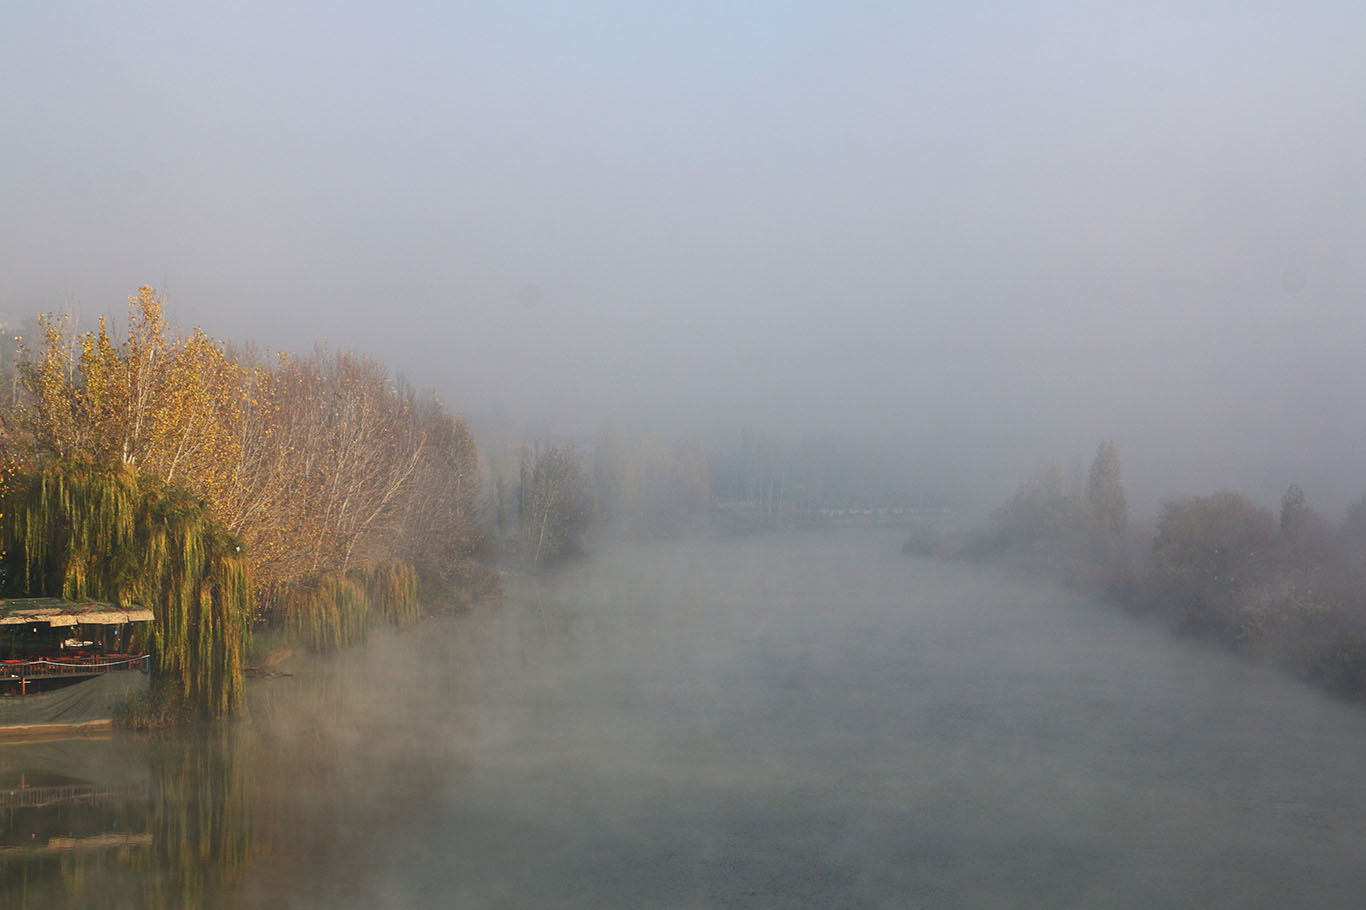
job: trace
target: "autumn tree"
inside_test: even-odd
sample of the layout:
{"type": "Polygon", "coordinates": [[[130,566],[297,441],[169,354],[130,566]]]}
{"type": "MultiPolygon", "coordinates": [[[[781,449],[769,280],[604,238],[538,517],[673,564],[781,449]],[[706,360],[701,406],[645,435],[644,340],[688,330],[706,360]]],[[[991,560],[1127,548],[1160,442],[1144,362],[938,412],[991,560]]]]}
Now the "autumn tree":
{"type": "Polygon", "coordinates": [[[224,346],[199,330],[179,339],[169,338],[159,296],[148,286],[129,299],[129,328],[125,339],[116,341],[103,318],[95,331],[75,336],[69,318],[46,316],[39,319],[44,335],[42,350],[21,364],[21,374],[29,395],[25,422],[37,446],[59,458],[82,457],[104,464],[120,464],[153,474],[168,484],[183,482],[218,506],[223,503],[232,467],[238,456],[238,443],[247,392],[242,368],[226,353],[224,346]]]}
{"type": "MultiPolygon", "coordinates": [[[[259,364],[247,369],[248,394],[236,463],[225,504],[225,521],[248,542],[259,584],[267,603],[276,603],[301,582],[321,574],[377,570],[397,558],[411,564],[440,588],[477,571],[469,559],[481,540],[478,524],[478,453],[468,425],[433,398],[423,402],[414,390],[391,377],[383,364],[361,355],[318,348],[306,357],[279,356],[271,369],[259,364]]],[[[309,597],[322,590],[342,592],[346,585],[309,583],[309,597]]]]}
{"type": "Polygon", "coordinates": [[[520,469],[518,543],[522,559],[530,565],[541,565],[578,552],[582,546],[591,512],[591,502],[586,473],[578,456],[570,449],[553,446],[536,452],[524,450],[520,469]]]}
{"type": "MultiPolygon", "coordinates": [[[[434,400],[426,402],[379,363],[363,355],[320,348],[303,357],[280,356],[269,364],[228,348],[198,329],[186,335],[170,331],[161,298],[146,286],[130,299],[127,332],[119,339],[103,319],[93,332],[74,335],[69,318],[42,317],[42,345],[19,367],[25,401],[19,425],[37,457],[119,466],[172,487],[182,485],[204,499],[218,520],[241,539],[256,591],[267,605],[301,593],[371,591],[392,607],[395,591],[408,591],[414,565],[435,579],[472,570],[467,558],[477,545],[478,456],[468,427],[434,400]]],[[[353,620],[329,616],[327,628],[355,628],[353,620]]]]}
{"type": "Polygon", "coordinates": [[[224,508],[229,526],[249,540],[264,581],[281,581],[324,570],[346,570],[356,563],[381,559],[384,538],[395,539],[398,516],[424,455],[427,433],[419,424],[414,392],[395,383],[381,364],[362,355],[318,349],[306,358],[280,357],[273,371],[252,373],[249,398],[239,436],[240,459],[234,464],[224,508]]]}
{"type": "Polygon", "coordinates": [[[390,548],[406,555],[429,575],[447,578],[466,564],[482,541],[478,513],[479,491],[479,459],[474,437],[465,419],[451,414],[436,398],[417,406],[414,416],[423,443],[418,462],[407,486],[389,544],[390,548]]]}
{"type": "Polygon", "coordinates": [[[83,396],[78,395],[75,383],[76,363],[69,315],[59,316],[44,314],[38,318],[43,344],[38,352],[24,348],[19,366],[20,382],[28,394],[20,406],[18,424],[39,451],[45,451],[60,459],[79,453],[89,435],[86,424],[83,396]]]}

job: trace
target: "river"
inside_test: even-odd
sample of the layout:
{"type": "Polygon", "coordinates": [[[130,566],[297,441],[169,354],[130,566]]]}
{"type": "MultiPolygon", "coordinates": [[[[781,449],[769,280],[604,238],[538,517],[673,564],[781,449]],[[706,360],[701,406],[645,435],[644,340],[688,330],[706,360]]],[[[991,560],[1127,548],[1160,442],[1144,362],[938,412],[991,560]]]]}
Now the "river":
{"type": "Polygon", "coordinates": [[[372,637],[368,646],[328,659],[295,659],[290,676],[252,683],[249,718],[202,733],[0,745],[0,775],[32,785],[104,788],[57,805],[0,809],[0,907],[102,907],[1214,907],[1359,906],[1366,883],[1366,788],[1361,787],[1366,713],[1273,671],[1191,642],[1042,580],[982,567],[901,557],[896,529],[842,528],[750,537],[613,545],[543,578],[514,580],[506,603],[372,637]]]}

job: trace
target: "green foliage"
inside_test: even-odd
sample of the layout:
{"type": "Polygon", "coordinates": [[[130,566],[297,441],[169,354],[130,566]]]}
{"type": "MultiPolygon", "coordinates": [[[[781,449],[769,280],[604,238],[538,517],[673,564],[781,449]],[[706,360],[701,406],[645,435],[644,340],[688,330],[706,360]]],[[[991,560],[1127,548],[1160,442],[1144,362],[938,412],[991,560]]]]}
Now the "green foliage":
{"type": "Polygon", "coordinates": [[[251,599],[247,565],[238,545],[214,519],[206,502],[181,489],[170,489],[151,501],[144,539],[145,552],[140,585],[143,603],[150,605],[158,617],[153,627],[153,654],[162,678],[178,679],[183,695],[213,717],[237,712],[242,700],[242,657],[251,617],[251,599]]]}
{"type": "Polygon", "coordinates": [[[17,865],[0,858],[0,902],[9,910],[66,907],[154,910],[243,906],[240,890],[248,870],[258,824],[251,800],[252,779],[246,740],[236,725],[214,725],[172,735],[157,735],[147,752],[145,794],[133,799],[100,800],[97,804],[112,842],[128,838],[127,844],[92,847],[78,844],[60,849],[32,850],[17,865]]]}
{"type": "Polygon", "coordinates": [[[408,626],[420,619],[423,612],[418,597],[418,574],[412,566],[399,560],[391,560],[364,573],[370,606],[380,617],[398,627],[408,626]]]}
{"type": "Polygon", "coordinates": [[[268,668],[291,655],[298,643],[288,631],[278,626],[268,626],[264,624],[258,624],[251,636],[244,658],[248,668],[268,668]]]}
{"type": "Polygon", "coordinates": [[[154,730],[185,726],[193,719],[193,713],[185,699],[181,696],[178,687],[165,681],[160,681],[151,685],[143,692],[119,706],[114,715],[114,724],[121,728],[145,732],[154,730]]]}
{"type": "Polygon", "coordinates": [[[235,713],[242,704],[242,654],[249,631],[251,604],[247,566],[237,543],[214,518],[206,502],[183,489],[166,487],[123,466],[100,467],[84,462],[59,462],[15,479],[4,493],[5,551],[10,565],[18,569],[10,583],[21,593],[144,605],[155,613],[150,639],[155,679],[173,685],[190,706],[209,717],[235,713]]]}
{"type": "Polygon", "coordinates": [[[53,463],[35,473],[17,476],[7,489],[4,504],[7,557],[20,573],[10,581],[18,592],[58,596],[76,600],[103,599],[122,604],[131,601],[141,558],[137,524],[144,515],[144,499],[136,475],[127,468],[97,469],[85,462],[53,463]]]}
{"type": "Polygon", "coordinates": [[[383,621],[398,627],[410,625],[422,617],[422,609],[418,594],[418,574],[410,564],[395,559],[378,566],[346,572],[321,572],[276,590],[272,598],[271,620],[298,643],[317,653],[327,653],[364,642],[373,621],[383,621]]]}
{"type": "Polygon", "coordinates": [[[281,622],[300,642],[314,652],[325,653],[364,642],[369,622],[370,601],[365,585],[346,573],[326,572],[306,578],[290,587],[283,599],[281,622]]]}
{"type": "Polygon", "coordinates": [[[140,906],[155,910],[215,906],[239,887],[246,873],[254,833],[248,797],[248,778],[241,737],[228,725],[199,730],[196,735],[168,738],[161,742],[151,765],[150,810],[152,845],[131,858],[132,865],[140,871],[140,906]]]}

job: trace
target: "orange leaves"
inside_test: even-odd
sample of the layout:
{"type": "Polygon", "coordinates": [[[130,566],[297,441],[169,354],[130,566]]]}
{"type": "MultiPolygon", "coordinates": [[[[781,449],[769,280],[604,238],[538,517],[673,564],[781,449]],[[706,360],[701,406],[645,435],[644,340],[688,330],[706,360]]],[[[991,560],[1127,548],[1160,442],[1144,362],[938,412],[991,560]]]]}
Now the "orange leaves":
{"type": "Polygon", "coordinates": [[[248,539],[262,581],[281,582],[319,571],[339,571],[397,556],[428,565],[454,562],[467,555],[473,545],[477,491],[475,444],[462,424],[441,408],[421,406],[412,390],[391,380],[385,366],[363,355],[317,349],[306,356],[277,358],[273,370],[258,372],[251,384],[244,428],[241,467],[229,497],[229,524],[248,539]]]}
{"type": "Polygon", "coordinates": [[[62,457],[79,448],[81,437],[79,404],[70,393],[71,376],[74,371],[73,339],[69,317],[46,314],[38,318],[43,338],[42,347],[35,360],[32,351],[25,346],[19,348],[26,357],[19,365],[21,381],[29,394],[28,400],[20,407],[19,422],[32,436],[37,445],[62,457]]]}
{"type": "Polygon", "coordinates": [[[131,298],[127,337],[117,342],[102,318],[96,331],[75,337],[67,320],[41,316],[46,341],[40,356],[23,364],[22,376],[33,401],[29,423],[38,446],[60,457],[81,456],[99,462],[119,462],[153,473],[168,482],[183,480],[212,501],[220,500],[239,437],[245,386],[243,370],[214,339],[197,330],[187,338],[168,339],[161,300],[149,286],[131,298]]]}
{"type": "Polygon", "coordinates": [[[430,567],[447,567],[466,559],[477,541],[477,453],[468,428],[438,403],[424,404],[380,363],[362,355],[318,349],[305,356],[278,355],[264,363],[234,353],[200,329],[180,336],[168,328],[161,298],[148,286],[130,298],[127,332],[120,340],[102,320],[96,331],[75,337],[67,321],[45,316],[43,349],[21,366],[30,401],[26,422],[41,453],[128,465],[170,483],[183,483],[208,500],[223,523],[243,538],[258,583],[268,586],[310,573],[403,557],[430,567]]]}
{"type": "Polygon", "coordinates": [[[115,454],[121,458],[130,390],[128,373],[109,335],[105,320],[101,317],[98,332],[82,335],[82,351],[80,361],[80,372],[85,386],[80,390],[86,421],[91,425],[93,454],[101,460],[112,457],[109,451],[99,451],[111,446],[117,447],[115,454]]]}
{"type": "Polygon", "coordinates": [[[170,347],[157,370],[151,410],[143,426],[140,457],[143,466],[170,481],[183,477],[213,501],[220,501],[239,451],[241,426],[248,389],[244,369],[211,338],[197,329],[190,337],[170,347]]]}

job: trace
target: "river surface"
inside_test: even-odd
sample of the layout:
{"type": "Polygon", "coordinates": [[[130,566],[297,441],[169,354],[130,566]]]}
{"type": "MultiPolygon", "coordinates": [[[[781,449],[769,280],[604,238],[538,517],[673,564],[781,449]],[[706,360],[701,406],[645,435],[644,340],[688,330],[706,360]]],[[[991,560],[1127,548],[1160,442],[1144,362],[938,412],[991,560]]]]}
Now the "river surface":
{"type": "Polygon", "coordinates": [[[1366,714],[1272,671],[1175,637],[1113,608],[1006,571],[901,557],[897,530],[844,528],[751,538],[612,545],[543,579],[513,581],[507,603],[385,635],[337,658],[293,660],[292,676],[252,683],[250,719],[198,734],[0,745],[0,775],[68,796],[47,806],[0,809],[0,907],[388,907],[1353,907],[1366,895],[1366,714]]]}

